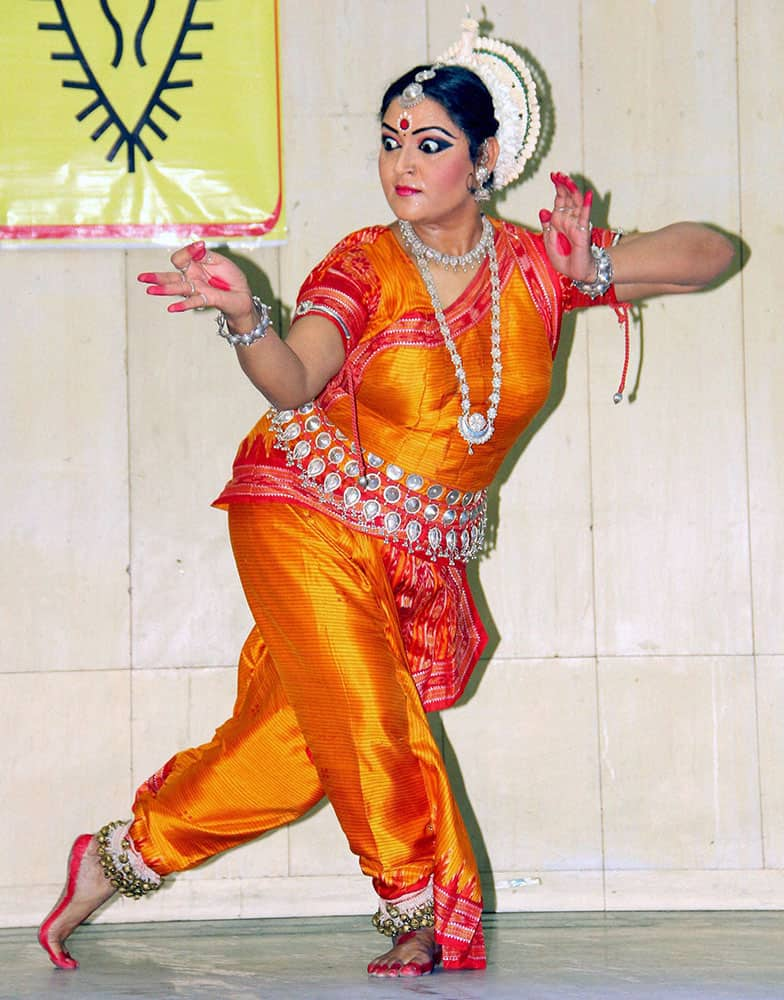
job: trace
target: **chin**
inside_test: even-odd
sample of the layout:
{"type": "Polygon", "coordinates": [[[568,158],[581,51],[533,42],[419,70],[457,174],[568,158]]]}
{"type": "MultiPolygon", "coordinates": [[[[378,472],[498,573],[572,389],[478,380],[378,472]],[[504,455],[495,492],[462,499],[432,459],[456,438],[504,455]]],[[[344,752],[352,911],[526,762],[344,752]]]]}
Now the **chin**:
{"type": "Polygon", "coordinates": [[[400,217],[406,217],[420,213],[422,209],[421,200],[421,196],[415,196],[403,197],[398,195],[393,191],[386,199],[393,212],[400,217]]]}
{"type": "Polygon", "coordinates": [[[417,210],[416,206],[412,205],[405,199],[396,199],[389,204],[396,217],[400,219],[413,222],[420,221],[422,217],[422,212],[417,210]]]}

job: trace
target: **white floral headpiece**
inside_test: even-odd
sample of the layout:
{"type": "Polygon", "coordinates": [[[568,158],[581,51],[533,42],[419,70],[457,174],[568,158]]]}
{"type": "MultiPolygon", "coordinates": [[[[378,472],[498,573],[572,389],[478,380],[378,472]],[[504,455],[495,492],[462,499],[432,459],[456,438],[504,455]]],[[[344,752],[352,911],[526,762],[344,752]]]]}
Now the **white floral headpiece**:
{"type": "Polygon", "coordinates": [[[479,36],[479,23],[469,16],[461,22],[462,34],[460,40],[448,49],[433,65],[434,70],[443,65],[458,65],[473,71],[480,77],[490,93],[499,127],[496,135],[499,145],[499,156],[493,172],[493,188],[500,190],[518,178],[535,150],[541,126],[535,81],[526,63],[511,46],[492,38],[479,36]]]}

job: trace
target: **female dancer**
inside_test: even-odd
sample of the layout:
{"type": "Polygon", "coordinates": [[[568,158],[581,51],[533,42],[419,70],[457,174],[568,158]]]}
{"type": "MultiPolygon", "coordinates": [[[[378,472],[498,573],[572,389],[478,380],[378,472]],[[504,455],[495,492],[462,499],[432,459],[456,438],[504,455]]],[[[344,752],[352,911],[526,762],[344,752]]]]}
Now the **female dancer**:
{"type": "Polygon", "coordinates": [[[547,397],[563,311],[594,304],[618,305],[643,296],[701,288],[728,266],[733,252],[722,236],[687,222],[625,239],[590,226],[592,192],[581,193],[569,177],[554,173],[554,207],[541,211],[541,235],[481,215],[481,201],[516,178],[535,147],[539,120],[531,74],[510,48],[476,36],[476,22],[467,22],[462,41],[431,67],[417,67],[389,86],[381,105],[380,181],[396,221],[354,232],[335,247],[302,284],[289,337],[280,339],[238,267],[198,241],[172,254],[173,271],[141,274],[150,294],[178,297],[170,313],[211,305],[219,310],[219,332],[235,347],[241,369],[272,405],[241,444],[229,484],[215,503],[228,510],[231,542],[255,625],[241,653],[235,711],[209,742],[177,754],[138,790],[130,818],[78,838],[71,851],[65,891],[39,931],[39,940],[57,967],[77,967],[64,944],[73,929],[116,891],[137,897],[158,887],[163,878],[295,819],[326,795],[380,900],[374,923],[393,946],[368,965],[373,976],[422,975],[441,960],[446,968],[481,968],[485,963],[478,868],[424,712],[450,705],[461,693],[486,640],[466,582],[465,563],[482,549],[486,489],[508,451],[547,397]]]}

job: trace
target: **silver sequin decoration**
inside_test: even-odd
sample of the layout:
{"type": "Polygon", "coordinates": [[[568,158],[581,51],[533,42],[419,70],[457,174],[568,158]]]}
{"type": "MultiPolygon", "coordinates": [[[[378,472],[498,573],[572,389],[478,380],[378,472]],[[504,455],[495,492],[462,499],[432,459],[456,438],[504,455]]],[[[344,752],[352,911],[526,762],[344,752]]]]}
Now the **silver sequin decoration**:
{"type": "Polygon", "coordinates": [[[400,526],[401,522],[401,518],[399,514],[393,511],[387,514],[384,519],[384,525],[386,530],[391,533],[396,532],[400,526]]]}
{"type": "Polygon", "coordinates": [[[346,488],[343,495],[344,505],[349,508],[355,505],[361,498],[361,492],[357,487],[351,486],[346,488]]]}
{"type": "Polygon", "coordinates": [[[366,519],[371,520],[379,514],[381,510],[381,506],[379,502],[375,500],[367,500],[363,506],[363,511],[366,519]]]}
{"type": "Polygon", "coordinates": [[[406,527],[406,534],[410,542],[416,542],[423,530],[422,526],[419,522],[411,521],[406,527]]]}

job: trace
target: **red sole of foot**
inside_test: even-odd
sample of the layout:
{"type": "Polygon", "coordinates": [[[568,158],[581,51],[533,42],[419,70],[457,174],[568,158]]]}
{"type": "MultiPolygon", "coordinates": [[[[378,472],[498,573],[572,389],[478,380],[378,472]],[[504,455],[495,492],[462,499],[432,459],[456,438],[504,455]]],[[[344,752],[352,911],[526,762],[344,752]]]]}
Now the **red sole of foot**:
{"type": "Polygon", "coordinates": [[[55,952],[48,940],[49,929],[73,898],[82,861],[92,838],[91,834],[84,834],[77,838],[72,847],[69,859],[66,889],[61,899],[42,924],[38,931],[38,940],[41,946],[47,953],[51,961],[57,968],[71,970],[78,968],[78,963],[67,951],[55,952]]]}

